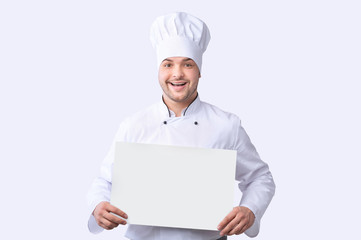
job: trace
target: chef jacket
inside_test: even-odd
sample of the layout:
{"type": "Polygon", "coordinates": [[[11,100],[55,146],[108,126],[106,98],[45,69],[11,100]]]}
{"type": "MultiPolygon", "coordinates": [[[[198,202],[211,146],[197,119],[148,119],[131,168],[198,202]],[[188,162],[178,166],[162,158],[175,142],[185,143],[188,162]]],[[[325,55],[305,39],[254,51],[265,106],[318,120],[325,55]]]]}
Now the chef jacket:
{"type": "MultiPolygon", "coordinates": [[[[244,233],[252,238],[259,233],[260,221],[275,192],[275,185],[267,164],[261,160],[256,150],[242,126],[239,118],[234,114],[225,112],[214,106],[200,100],[199,95],[187,108],[182,111],[182,115],[178,117],[169,109],[163,101],[153,105],[145,110],[139,112],[128,118],[121,123],[109,152],[101,166],[100,176],[95,179],[88,194],[88,202],[91,213],[101,201],[110,201],[112,181],[112,169],[115,151],[115,142],[118,141],[195,147],[233,150],[237,150],[236,171],[235,178],[239,183],[238,185],[243,194],[239,205],[249,208],[255,214],[255,223],[244,233]]],[[[144,240],[159,239],[170,240],[181,239],[204,240],[219,239],[219,231],[199,230],[129,224],[125,236],[134,240],[140,239],[144,240]]],[[[88,226],[90,232],[97,233],[103,230],[96,222],[94,216],[90,215],[88,226]]],[[[213,194],[217,194],[216,188],[213,194]]]]}

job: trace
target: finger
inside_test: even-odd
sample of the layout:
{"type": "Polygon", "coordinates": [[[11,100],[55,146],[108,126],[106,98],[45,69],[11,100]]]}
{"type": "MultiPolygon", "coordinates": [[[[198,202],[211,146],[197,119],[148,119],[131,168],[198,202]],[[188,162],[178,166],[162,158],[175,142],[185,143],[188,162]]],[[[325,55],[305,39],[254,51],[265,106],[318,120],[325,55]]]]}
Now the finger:
{"type": "Polygon", "coordinates": [[[239,232],[234,234],[241,234],[251,227],[253,225],[255,217],[253,213],[253,212],[250,211],[246,216],[242,217],[241,222],[243,222],[244,223],[242,228],[238,231],[239,232]]]}
{"type": "Polygon", "coordinates": [[[109,221],[113,223],[125,225],[126,223],[126,221],[124,219],[120,218],[117,216],[111,213],[107,213],[104,215],[104,219],[105,218],[109,221]]]}
{"type": "Polygon", "coordinates": [[[222,230],[220,235],[222,236],[225,235],[229,235],[229,234],[240,222],[240,217],[238,217],[236,216],[232,221],[227,224],[223,230],[222,230]]]}
{"type": "Polygon", "coordinates": [[[229,236],[232,235],[236,234],[236,235],[240,234],[242,229],[244,228],[244,224],[240,223],[234,227],[228,234],[229,236]]]}
{"type": "Polygon", "coordinates": [[[220,223],[217,228],[218,230],[222,230],[224,227],[228,225],[228,223],[232,221],[236,215],[237,214],[233,211],[231,211],[220,223]]]}
{"type": "Polygon", "coordinates": [[[233,234],[234,234],[238,235],[243,233],[252,226],[252,221],[250,219],[244,218],[245,219],[241,219],[241,221],[239,225],[237,225],[236,230],[235,228],[234,233],[230,233],[233,234]]]}
{"type": "Polygon", "coordinates": [[[238,231],[239,232],[234,234],[238,234],[236,235],[241,234],[244,233],[249,227],[250,229],[250,225],[251,227],[249,220],[247,223],[243,225],[243,227],[238,231]]]}
{"type": "Polygon", "coordinates": [[[100,226],[107,230],[110,230],[118,226],[118,224],[111,222],[105,218],[103,218],[99,220],[99,226],[100,226]]]}
{"type": "Polygon", "coordinates": [[[127,214],[118,208],[112,205],[109,205],[108,207],[108,211],[113,213],[117,215],[126,219],[128,218],[127,214]]]}

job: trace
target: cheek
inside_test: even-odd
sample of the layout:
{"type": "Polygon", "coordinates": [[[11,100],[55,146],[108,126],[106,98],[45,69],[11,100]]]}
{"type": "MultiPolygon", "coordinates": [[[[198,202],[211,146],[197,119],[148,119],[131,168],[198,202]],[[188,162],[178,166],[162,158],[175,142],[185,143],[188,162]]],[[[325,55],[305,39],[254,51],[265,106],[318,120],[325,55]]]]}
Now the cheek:
{"type": "Polygon", "coordinates": [[[192,69],[192,70],[188,72],[188,78],[193,82],[198,82],[198,80],[200,77],[200,73],[198,69],[198,68],[196,69],[192,69]]]}
{"type": "Polygon", "coordinates": [[[167,72],[163,71],[159,71],[158,74],[158,78],[159,82],[165,82],[167,80],[168,76],[167,72]]]}
{"type": "Polygon", "coordinates": [[[199,73],[195,73],[197,74],[194,74],[191,76],[192,82],[197,83],[199,80],[199,76],[200,78],[199,73]]]}
{"type": "Polygon", "coordinates": [[[158,80],[160,84],[164,84],[166,80],[162,75],[159,75],[158,78],[158,80]]]}

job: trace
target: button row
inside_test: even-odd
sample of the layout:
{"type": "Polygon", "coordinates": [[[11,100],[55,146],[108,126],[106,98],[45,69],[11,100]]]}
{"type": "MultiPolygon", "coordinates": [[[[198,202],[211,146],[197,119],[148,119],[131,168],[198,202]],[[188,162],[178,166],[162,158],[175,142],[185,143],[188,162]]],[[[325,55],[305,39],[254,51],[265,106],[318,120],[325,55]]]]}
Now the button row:
{"type": "MultiPolygon", "coordinates": [[[[196,121],[195,120],[194,125],[198,125],[198,122],[196,121]]],[[[167,121],[165,121],[162,123],[166,125],[167,123],[167,121]]]]}

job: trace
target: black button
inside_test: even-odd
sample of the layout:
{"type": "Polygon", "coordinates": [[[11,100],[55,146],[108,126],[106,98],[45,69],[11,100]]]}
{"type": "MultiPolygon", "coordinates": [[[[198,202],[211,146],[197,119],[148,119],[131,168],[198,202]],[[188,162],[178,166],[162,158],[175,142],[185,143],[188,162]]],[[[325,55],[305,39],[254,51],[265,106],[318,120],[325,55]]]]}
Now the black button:
{"type": "Polygon", "coordinates": [[[196,125],[198,125],[198,122],[196,121],[193,123],[196,125]]]}
{"type": "Polygon", "coordinates": [[[162,122],[165,124],[167,124],[167,121],[162,122]]]}

